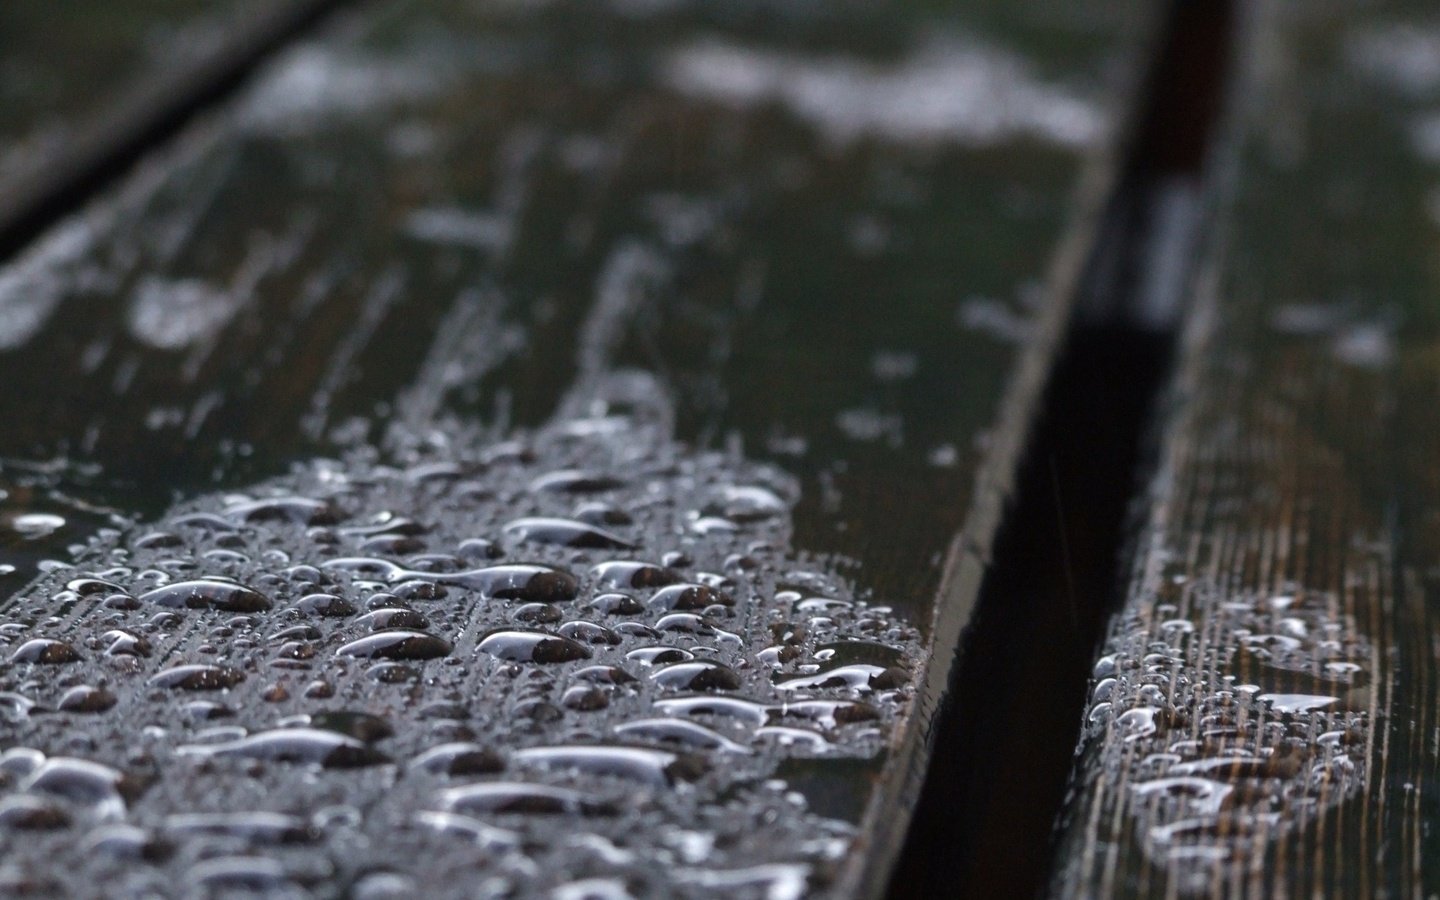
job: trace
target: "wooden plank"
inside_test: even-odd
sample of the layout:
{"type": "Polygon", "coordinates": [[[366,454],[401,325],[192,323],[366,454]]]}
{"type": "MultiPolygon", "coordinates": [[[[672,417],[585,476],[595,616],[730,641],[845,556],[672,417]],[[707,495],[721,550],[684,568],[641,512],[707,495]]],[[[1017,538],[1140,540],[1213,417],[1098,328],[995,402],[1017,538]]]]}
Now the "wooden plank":
{"type": "Polygon", "coordinates": [[[227,0],[223,3],[197,3],[192,0],[150,0],[61,4],[21,1],[0,8],[0,251],[8,254],[65,207],[110,177],[180,122],[191,109],[217,95],[242,76],[255,60],[331,6],[335,0],[227,0]]]}
{"type": "Polygon", "coordinates": [[[1126,599],[1100,655],[1052,893],[1068,897],[1155,896],[1430,897],[1440,890],[1436,829],[1436,576],[1440,553],[1434,525],[1440,500],[1435,452],[1437,379],[1436,162],[1434,103],[1440,95],[1440,24],[1427,4],[1386,1],[1357,12],[1329,4],[1259,3],[1247,34],[1210,250],[1194,286],[1180,370],[1167,412],[1162,466],[1151,487],[1126,599]]]}
{"type": "Polygon", "coordinates": [[[509,5],[411,1],[379,7],[275,61],[248,92],[83,215],[61,224],[0,275],[0,370],[9,388],[0,457],[52,461],[12,478],[4,514],[55,513],[11,547],[6,619],[7,822],[72,821],[51,832],[0,828],[6,887],[262,885],[283,891],[461,894],[582,890],[771,896],[882,891],[926,757],[926,738],[1090,236],[1144,8],[1139,4],[992,3],[958,18],[924,6],[509,5]],[[619,557],[669,566],[621,584],[639,604],[609,598],[598,563],[619,557]],[[43,767],[20,747],[91,760],[126,774],[43,767]],[[73,563],[111,587],[35,561],[89,539],[73,563]],[[217,585],[148,591],[202,575],[234,577],[255,591],[217,585]],[[169,846],[144,865],[86,848],[116,850],[169,846]],[[565,574],[473,569],[518,561],[572,570],[565,574]],[[529,519],[583,516],[604,533],[529,519]],[[454,758],[422,754],[455,742],[479,744],[454,758]],[[646,577],[703,586],[661,592],[646,577]]]}

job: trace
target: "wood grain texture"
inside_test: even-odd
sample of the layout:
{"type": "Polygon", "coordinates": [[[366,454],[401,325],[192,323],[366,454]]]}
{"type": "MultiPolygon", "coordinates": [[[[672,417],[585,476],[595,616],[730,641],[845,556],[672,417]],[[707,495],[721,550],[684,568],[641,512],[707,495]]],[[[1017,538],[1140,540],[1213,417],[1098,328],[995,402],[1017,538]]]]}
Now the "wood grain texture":
{"type": "Polygon", "coordinates": [[[1440,89],[1440,23],[1423,4],[1395,2],[1343,9],[1332,4],[1260,4],[1247,24],[1207,258],[1196,279],[1178,377],[1164,410],[1163,459],[1145,503],[1127,596],[1101,649],[1052,886],[1054,896],[1431,897],[1440,889],[1436,836],[1436,578],[1440,383],[1436,352],[1440,274],[1435,267],[1437,155],[1429,130],[1440,89]]]}
{"type": "Polygon", "coordinates": [[[218,4],[189,0],[147,0],[119,3],[54,4],[21,0],[0,8],[0,243],[7,254],[53,217],[73,205],[181,123],[186,114],[232,85],[256,59],[332,5],[331,0],[228,0],[218,4]]]}
{"type": "MultiPolygon", "coordinates": [[[[863,742],[787,774],[796,791],[848,836],[832,872],[810,884],[844,895],[881,891],[926,760],[928,732],[959,630],[965,623],[1109,173],[1109,149],[1132,72],[1141,4],[991,3],[958,16],[927,5],[644,4],[617,11],[587,3],[531,5],[407,1],[376,6],[276,60],[234,104],[210,116],[102,201],[50,232],[0,274],[0,375],[8,386],[0,445],[10,531],[4,551],[17,609],[56,633],[90,627],[88,615],[47,623],[33,608],[58,576],[31,582],[42,561],[98,534],[99,547],[138,539],[126,523],[154,521],[179,497],[207,506],[304,462],[371,451],[384,460],[461,427],[495,441],[567,423],[620,371],[642,371],[664,390],[673,440],[778,468],[799,487],[785,550],[841,573],[856,594],[917,628],[907,708],[877,754],[863,742]]],[[[313,697],[262,700],[257,678],[235,693],[236,724],[256,730],[317,707],[313,697]]],[[[7,689],[45,694],[47,683],[19,661],[5,673],[7,689]]],[[[396,689],[350,679],[339,693],[389,704],[396,689]]],[[[164,644],[171,660],[200,653],[201,630],[164,644]]],[[[420,733],[413,703],[390,712],[408,739],[420,733]]],[[[250,646],[220,649],[234,665],[268,666],[250,646]]],[[[117,748],[142,717],[107,720],[117,748]]]]}

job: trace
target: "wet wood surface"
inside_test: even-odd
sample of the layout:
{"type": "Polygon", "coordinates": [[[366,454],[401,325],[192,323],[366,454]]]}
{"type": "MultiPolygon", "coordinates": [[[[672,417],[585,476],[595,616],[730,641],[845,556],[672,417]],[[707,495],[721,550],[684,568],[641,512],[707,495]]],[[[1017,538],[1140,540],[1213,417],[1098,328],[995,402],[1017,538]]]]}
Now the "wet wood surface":
{"type": "Polygon", "coordinates": [[[1436,190],[1440,153],[1434,109],[1440,94],[1440,24],[1424,3],[1387,2],[1356,8],[1276,2],[1256,5],[1244,31],[1229,134],[1222,143],[1209,249],[1194,283],[1177,378],[1164,409],[1162,461],[1145,503],[1126,599],[1098,659],[1052,894],[1066,897],[1157,896],[1431,897],[1440,889],[1436,723],[1437,612],[1440,376],[1436,190]]]}
{"type": "MultiPolygon", "coordinates": [[[[967,616],[1104,191],[1144,21],[1141,4],[987,3],[960,14],[923,5],[520,5],[411,2],[377,4],[273,60],[235,102],[213,111],[85,210],[57,224],[0,272],[0,375],[7,387],[0,441],[7,666],[0,673],[18,746],[150,773],[158,786],[125,799],[130,824],[163,832],[180,850],[153,869],[91,854],[74,867],[88,878],[183,879],[200,888],[249,883],[334,893],[391,867],[397,883],[497,861],[509,887],[565,887],[614,876],[638,892],[881,891],[926,762],[927,733],[967,616]],[[632,466],[714,467],[714,478],[769,477],[775,498],[741,492],[711,511],[701,500],[615,539],[572,531],[567,538],[642,554],[689,553],[720,572],[719,547],[751,548],[761,571],[713,577],[748,599],[729,612],[739,648],[694,638],[697,652],[721,654],[750,695],[800,688],[771,682],[828,670],[836,650],[796,631],[793,651],[758,644],[771,613],[848,641],[886,621],[891,644],[812,691],[820,701],[874,703],[878,726],[834,722],[812,753],[792,734],[731,774],[718,764],[688,793],[635,789],[636,830],[584,853],[545,841],[550,826],[500,817],[530,856],[463,839],[389,819],[417,782],[387,794],[381,776],[304,775],[284,765],[229,769],[213,753],[289,763],[310,751],[281,750],[264,734],[339,712],[382,716],[399,736],[342,734],[351,763],[426,749],[421,698],[491,690],[498,705],[448,732],[486,743],[519,771],[558,752],[543,741],[625,733],[664,696],[665,678],[603,713],[572,709],[566,680],[536,682],[524,698],[490,678],[483,632],[424,607],[441,632],[378,655],[469,654],[459,668],[425,661],[415,683],[397,662],[347,670],[358,633],[304,626],[333,693],[311,692],[297,647],[271,645],[267,599],[234,592],[148,595],[140,581],[232,572],[284,593],[274,555],[241,559],[219,526],[192,536],[196,511],[238,523],[290,563],[410,576],[399,538],[381,563],[343,564],[318,534],[285,532],[308,506],[253,506],[273,491],[336,491],[325,517],[389,511],[434,518],[431,541],[488,536],[516,557],[579,566],[572,549],[531,549],[523,520],[553,501],[508,495],[501,465],[598,459],[625,477],[623,446],[604,428],[618,409],[634,420],[632,466]],[[322,848],[258,863],[255,820],[181,833],[158,822],[241,812],[299,815],[322,848]],[[389,811],[351,824],[314,818],[313,793],[345,788],[389,811]],[[160,689],[225,688],[225,736],[160,689]],[[797,612],[783,598],[800,584],[873,614],[797,612]],[[102,689],[112,700],[91,719],[41,713],[66,704],[70,688],[102,689]],[[447,466],[471,474],[469,499],[416,493],[447,466]],[[125,627],[130,617],[157,652],[118,654],[98,625],[125,627]],[[71,559],[93,574],[109,558],[136,560],[101,586],[69,587],[71,559]],[[769,781],[789,787],[802,814],[748,800],[769,781]],[[726,833],[714,855],[732,868],[699,872],[690,846],[726,833]],[[194,841],[216,841],[241,863],[220,867],[194,841]],[[221,768],[234,782],[185,777],[189,765],[221,768]],[[690,830],[672,820],[709,797],[690,830]],[[174,600],[189,618],[153,610],[174,600]],[[711,820],[730,801],[734,821],[711,820]]],[[[7,885],[54,887],[55,855],[80,844],[6,831],[7,885]]],[[[30,756],[14,755],[10,821],[57,821],[37,804],[77,802],[30,756]]],[[[595,752],[544,786],[615,790],[595,752]]],[[[657,468],[659,497],[614,496],[641,509],[692,501],[657,468]]],[[[80,835],[93,810],[62,809],[80,835]]],[[[498,603],[474,616],[533,615],[498,603]]],[[[629,636],[601,655],[647,650],[629,636]]],[[[372,591],[346,573],[335,590],[372,591]]],[[[548,473],[521,468],[511,478],[535,483],[548,473]]]]}
{"type": "Polygon", "coordinates": [[[275,43],[334,4],[325,0],[227,0],[219,3],[173,0],[60,4],[22,1],[0,8],[0,242],[8,254],[30,237],[39,219],[51,217],[56,207],[110,179],[193,107],[223,89],[275,43]]]}

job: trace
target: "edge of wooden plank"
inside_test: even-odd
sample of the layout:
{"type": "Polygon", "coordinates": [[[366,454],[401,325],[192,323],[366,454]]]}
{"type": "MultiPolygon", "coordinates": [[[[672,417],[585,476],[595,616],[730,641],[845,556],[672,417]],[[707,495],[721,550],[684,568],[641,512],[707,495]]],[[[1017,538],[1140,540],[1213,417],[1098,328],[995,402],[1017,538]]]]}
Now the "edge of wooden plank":
{"type": "Polygon", "coordinates": [[[884,897],[913,819],[912,815],[929,769],[945,699],[963,651],[962,638],[973,617],[1001,524],[1015,494],[1017,477],[1036,426],[1052,371],[1074,318],[1083,276],[1098,241],[1106,207],[1121,179],[1126,150],[1136,128],[1150,50],[1162,39],[1163,3],[1153,3],[1145,18],[1132,23],[1124,77],[1114,94],[1115,126],[1089,155],[1070,195],[1070,214],[1062,240],[1054,250],[1044,283],[1048,298],[1000,402],[1001,413],[983,461],[976,473],[974,497],[962,528],[949,545],[933,606],[930,644],[933,655],[921,679],[893,753],[897,760],[890,783],[880,788],[861,821],[858,844],[862,850],[838,882],[841,895],[884,897]]]}
{"type": "Polygon", "coordinates": [[[0,179],[0,257],[11,256],[39,232],[97,190],[167,136],[178,131],[188,117],[221,96],[281,44],[328,13],[353,0],[271,0],[256,13],[231,24],[223,41],[211,53],[139,77],[110,101],[77,119],[72,138],[57,153],[40,158],[31,155],[9,178],[0,179]]]}

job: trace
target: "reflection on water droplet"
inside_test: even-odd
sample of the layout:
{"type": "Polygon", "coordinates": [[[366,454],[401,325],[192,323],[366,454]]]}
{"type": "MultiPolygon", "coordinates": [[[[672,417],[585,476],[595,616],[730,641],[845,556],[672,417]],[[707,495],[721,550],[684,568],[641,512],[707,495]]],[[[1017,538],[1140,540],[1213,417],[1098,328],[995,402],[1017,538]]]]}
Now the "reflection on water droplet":
{"type": "Polygon", "coordinates": [[[479,642],[476,649],[499,659],[520,662],[553,663],[566,662],[591,658],[591,653],[586,647],[569,638],[537,631],[499,630],[490,633],[479,642]]]}
{"type": "Polygon", "coordinates": [[[201,836],[229,836],[241,838],[248,842],[269,844],[311,843],[318,835],[304,820],[291,815],[265,811],[244,811],[238,812],[177,814],[166,817],[164,828],[173,835],[186,837],[201,836]]]}
{"type": "Polygon", "coordinates": [[[717,732],[698,724],[682,720],[662,718],[632,720],[614,728],[615,736],[635,740],[662,743],[671,743],[693,748],[748,755],[752,752],[748,748],[725,737],[717,732]]]}
{"type": "Polygon", "coordinates": [[[664,665],[651,672],[650,679],[662,687],[683,690],[733,690],[741,687],[741,680],[738,674],[731,669],[718,663],[704,660],[693,660],[664,665]]]}
{"type": "Polygon", "coordinates": [[[1259,694],[1258,699],[1262,702],[1269,703],[1277,712],[1290,713],[1305,713],[1322,709],[1338,702],[1340,698],[1333,696],[1302,694],[1267,694],[1259,694]]]}
{"type": "Polygon", "coordinates": [[[559,770],[568,770],[596,775],[609,775],[665,787],[676,780],[693,781],[703,774],[705,767],[703,759],[696,756],[642,748],[598,745],[594,746],[565,746],[529,748],[515,752],[514,757],[519,764],[559,770]]]}
{"type": "Polygon", "coordinates": [[[192,754],[198,753],[219,757],[240,757],[281,762],[318,764],[327,768],[349,768],[369,766],[388,761],[385,756],[357,739],[334,731],[312,728],[283,728],[264,732],[238,740],[217,745],[190,745],[180,750],[192,754]]]}
{"type": "Polygon", "coordinates": [[[80,662],[83,657],[69,644],[58,640],[37,638],[27,641],[11,654],[10,659],[11,663],[32,663],[52,665],[80,662]]]}
{"type": "Polygon", "coordinates": [[[193,866],[186,875],[193,893],[207,895],[224,895],[234,892],[253,892],[274,895],[280,892],[294,890],[296,886],[287,878],[284,867],[279,861],[263,857],[249,856],[231,856],[204,860],[193,866]]]}
{"type": "Polygon", "coordinates": [[[187,690],[221,690],[233,687],[244,679],[244,673],[229,667],[201,664],[191,664],[171,667],[150,678],[150,683],[159,687],[176,688],[187,690]]]}
{"type": "Polygon", "coordinates": [[[403,660],[422,660],[447,656],[453,648],[448,641],[427,633],[400,629],[379,632],[346,644],[336,651],[338,655],[403,660]]]}
{"type": "Polygon", "coordinates": [[[470,742],[454,742],[438,745],[423,752],[412,761],[412,766],[434,773],[454,776],[496,773],[504,768],[503,760],[492,750],[470,742]]]}
{"type": "Polygon", "coordinates": [[[0,799],[0,827],[22,830],[48,831],[67,828],[70,824],[70,816],[61,808],[47,801],[37,797],[19,795],[0,799]]]}
{"type": "Polygon", "coordinates": [[[78,713],[98,713],[111,709],[118,701],[116,695],[103,688],[87,685],[79,685],[66,691],[56,708],[63,711],[78,713]]]}
{"type": "Polygon", "coordinates": [[[249,522],[284,521],[305,525],[331,524],[338,520],[338,512],[327,502],[306,497],[290,496],[238,502],[226,508],[223,514],[231,520],[249,522]]]}
{"type": "Polygon", "coordinates": [[[22,537],[28,539],[39,539],[50,535],[66,525],[66,520],[58,515],[47,513],[26,513],[14,517],[10,523],[12,529],[22,537]]]}
{"type": "Polygon", "coordinates": [[[590,549],[632,549],[635,545],[610,531],[583,522],[559,518],[522,518],[507,524],[503,530],[507,535],[520,542],[532,542],[590,549]]]}
{"type": "Polygon", "coordinates": [[[169,608],[212,609],[238,613],[264,612],[272,607],[270,601],[260,593],[250,588],[232,582],[206,579],[180,582],[156,589],[140,595],[139,600],[143,603],[151,603],[169,608]]]}
{"type": "Polygon", "coordinates": [[[614,809],[611,805],[596,797],[578,791],[545,785],[516,782],[483,782],[443,791],[440,797],[441,805],[450,811],[473,814],[512,813],[535,814],[602,815],[612,814],[614,809]]]}
{"type": "Polygon", "coordinates": [[[597,493],[614,490],[624,486],[625,482],[618,479],[577,470],[559,470],[539,477],[531,482],[530,489],[535,492],[552,491],[571,493],[597,493]]]}

